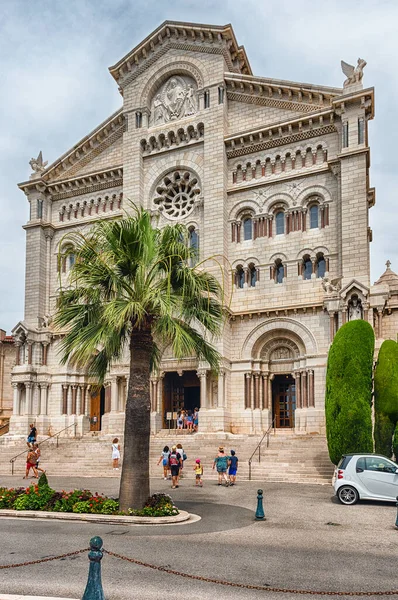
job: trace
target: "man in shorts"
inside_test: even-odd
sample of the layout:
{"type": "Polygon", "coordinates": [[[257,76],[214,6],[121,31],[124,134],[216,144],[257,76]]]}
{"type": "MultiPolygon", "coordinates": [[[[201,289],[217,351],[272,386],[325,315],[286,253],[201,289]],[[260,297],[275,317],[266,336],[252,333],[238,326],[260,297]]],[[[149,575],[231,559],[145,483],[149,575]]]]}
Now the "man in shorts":
{"type": "Polygon", "coordinates": [[[177,447],[174,445],[169,456],[169,464],[171,472],[172,480],[172,490],[179,487],[178,483],[179,471],[182,464],[182,458],[179,452],[177,452],[177,447]]]}

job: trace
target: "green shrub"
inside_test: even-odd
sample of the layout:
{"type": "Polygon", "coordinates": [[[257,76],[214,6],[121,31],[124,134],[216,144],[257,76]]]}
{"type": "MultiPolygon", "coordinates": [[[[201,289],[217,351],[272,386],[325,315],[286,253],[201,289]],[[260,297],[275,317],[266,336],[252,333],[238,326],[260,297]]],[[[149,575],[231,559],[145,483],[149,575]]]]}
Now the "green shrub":
{"type": "Polygon", "coordinates": [[[48,485],[39,489],[38,484],[34,484],[25,490],[25,493],[18,496],[13,505],[15,510],[46,510],[49,502],[55,492],[48,485]]]}
{"type": "Polygon", "coordinates": [[[392,457],[392,449],[394,445],[394,454],[397,456],[395,449],[398,443],[396,439],[398,435],[394,434],[394,443],[392,440],[394,429],[398,421],[398,344],[392,340],[385,340],[381,346],[375,371],[374,382],[375,416],[375,428],[374,432],[375,440],[375,450],[389,457],[392,457]]]}
{"type": "Polygon", "coordinates": [[[337,464],[343,454],[351,452],[373,452],[371,413],[372,375],[374,343],[374,333],[370,324],[362,320],[356,320],[346,324],[339,329],[329,350],[326,380],[326,395],[325,399],[326,429],[329,453],[332,463],[337,464]]]}
{"type": "Polygon", "coordinates": [[[389,416],[384,414],[380,412],[375,412],[374,438],[375,444],[375,451],[388,457],[392,457],[392,439],[394,431],[394,424],[391,420],[389,416]]]}
{"type": "Polygon", "coordinates": [[[117,514],[119,511],[119,502],[114,500],[103,497],[94,497],[88,500],[77,502],[73,507],[73,513],[107,514],[117,514]]]}
{"type": "Polygon", "coordinates": [[[5,488],[0,488],[0,509],[12,509],[16,500],[20,495],[25,493],[25,488],[13,488],[9,489],[5,488]]]}
{"type": "Polygon", "coordinates": [[[393,441],[392,446],[393,444],[393,451],[395,458],[396,462],[398,459],[398,424],[397,422],[394,432],[393,441]]]}
{"type": "Polygon", "coordinates": [[[79,501],[84,501],[92,498],[92,493],[87,490],[73,490],[75,491],[68,492],[62,491],[60,496],[58,500],[54,503],[53,510],[56,512],[73,512],[73,506],[79,501]]]}
{"type": "Polygon", "coordinates": [[[44,487],[49,485],[48,482],[48,480],[46,474],[43,472],[39,478],[38,482],[38,486],[39,488],[44,487]]]}

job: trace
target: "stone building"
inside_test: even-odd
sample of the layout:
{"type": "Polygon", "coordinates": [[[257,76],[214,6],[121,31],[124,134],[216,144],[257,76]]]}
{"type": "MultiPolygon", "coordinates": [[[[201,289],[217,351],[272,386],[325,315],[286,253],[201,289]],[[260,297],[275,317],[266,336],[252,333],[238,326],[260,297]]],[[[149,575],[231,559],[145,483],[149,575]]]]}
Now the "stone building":
{"type": "MultiPolygon", "coordinates": [[[[0,427],[2,427],[8,423],[13,411],[13,395],[11,381],[11,371],[15,364],[15,354],[16,354],[14,341],[12,336],[7,336],[4,330],[0,329],[0,427]]],[[[0,430],[0,435],[6,431],[6,429],[0,430]]]]}
{"type": "Polygon", "coordinates": [[[218,256],[218,263],[208,260],[207,269],[224,270],[230,314],[218,347],[224,360],[217,378],[193,357],[177,361],[166,347],[159,372],[152,375],[151,386],[153,432],[168,426],[167,418],[183,406],[189,409],[199,406],[201,431],[262,432],[274,421],[277,428],[293,428],[298,433],[324,432],[325,373],[328,347],[338,327],[349,319],[376,320],[378,337],[394,335],[398,324],[385,320],[388,310],[395,311],[396,279],[392,288],[384,275],[370,293],[369,242],[368,210],[376,201],[369,179],[368,122],[374,115],[374,89],[362,87],[363,60],[355,67],[341,63],[347,78],[342,88],[254,76],[244,49],[237,42],[232,27],[165,22],[109,70],[122,96],[122,107],[49,166],[40,155],[30,163],[34,172],[29,180],[19,185],[30,205],[30,218],[25,227],[27,239],[25,317],[12,331],[19,347],[18,362],[13,371],[14,399],[13,434],[26,433],[28,422],[34,417],[40,431],[59,430],[77,421],[79,431],[122,432],[128,372],[127,357],[112,366],[101,392],[94,392],[84,373],[59,363],[59,335],[53,331],[51,320],[60,284],[66,285],[74,254],[59,264],[58,253],[64,249],[64,235],[72,231],[87,231],[99,219],[116,219],[129,209],[128,198],[146,207],[159,227],[178,220],[189,227],[191,244],[197,246],[200,259],[218,256]]]}

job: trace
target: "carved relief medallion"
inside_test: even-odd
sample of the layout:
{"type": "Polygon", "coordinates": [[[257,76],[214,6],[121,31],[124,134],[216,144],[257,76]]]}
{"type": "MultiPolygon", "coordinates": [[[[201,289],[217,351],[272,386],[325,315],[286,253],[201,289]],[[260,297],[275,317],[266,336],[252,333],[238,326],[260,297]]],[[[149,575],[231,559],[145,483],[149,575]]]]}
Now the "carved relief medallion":
{"type": "Polygon", "coordinates": [[[151,104],[151,125],[154,126],[169,122],[187,116],[197,113],[197,97],[196,84],[192,78],[174,75],[167,80],[155,94],[151,104]]]}

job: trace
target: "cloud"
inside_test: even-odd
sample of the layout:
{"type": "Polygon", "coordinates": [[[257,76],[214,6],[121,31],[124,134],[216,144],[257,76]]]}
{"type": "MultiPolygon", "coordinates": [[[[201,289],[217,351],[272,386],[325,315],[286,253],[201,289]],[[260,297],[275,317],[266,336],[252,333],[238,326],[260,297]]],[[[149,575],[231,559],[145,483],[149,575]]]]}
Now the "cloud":
{"type": "Polygon", "coordinates": [[[395,66],[398,54],[396,27],[398,20],[398,2],[365,0],[360,3],[343,0],[315,3],[309,0],[301,0],[298,4],[288,0],[260,2],[256,0],[215,2],[211,0],[176,0],[167,3],[160,0],[39,0],[31,4],[25,0],[14,0],[5,5],[0,23],[0,71],[2,75],[2,91],[0,95],[0,206],[1,210],[0,273],[0,327],[10,330],[23,315],[25,247],[23,226],[28,216],[28,202],[15,183],[29,178],[28,160],[42,149],[45,160],[52,162],[121,105],[121,98],[108,69],[166,19],[219,24],[232,23],[239,43],[244,44],[254,73],[262,76],[335,86],[342,85],[341,58],[353,64],[360,55],[368,61],[364,79],[365,85],[376,87],[376,120],[369,125],[371,150],[371,184],[377,188],[377,205],[370,212],[370,222],[375,236],[371,246],[372,280],[378,279],[388,257],[398,271],[398,251],[395,242],[397,228],[395,146],[396,135],[395,100],[398,90],[398,75],[395,66]]]}

